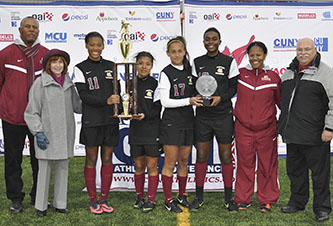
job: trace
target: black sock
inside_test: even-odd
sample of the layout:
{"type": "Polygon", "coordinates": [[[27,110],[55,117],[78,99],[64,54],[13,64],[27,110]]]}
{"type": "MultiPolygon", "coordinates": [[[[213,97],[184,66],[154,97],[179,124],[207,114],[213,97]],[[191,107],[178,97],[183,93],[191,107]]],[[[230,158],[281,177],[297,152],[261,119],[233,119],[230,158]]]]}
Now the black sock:
{"type": "Polygon", "coordinates": [[[196,187],[196,197],[201,201],[203,201],[203,187],[196,187]]]}
{"type": "Polygon", "coordinates": [[[225,200],[226,202],[232,199],[232,187],[227,187],[223,188],[225,189],[225,200]]]}

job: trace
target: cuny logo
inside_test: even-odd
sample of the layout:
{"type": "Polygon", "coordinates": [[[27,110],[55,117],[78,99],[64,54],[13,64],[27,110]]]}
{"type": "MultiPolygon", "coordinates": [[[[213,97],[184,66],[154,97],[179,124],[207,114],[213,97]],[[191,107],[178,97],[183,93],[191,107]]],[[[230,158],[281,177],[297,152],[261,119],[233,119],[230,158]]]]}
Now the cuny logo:
{"type": "MultiPolygon", "coordinates": [[[[275,38],[273,42],[273,48],[274,48],[273,52],[282,52],[295,51],[297,44],[297,43],[299,39],[297,38],[275,38]]],[[[327,52],[328,50],[328,38],[324,37],[316,37],[318,38],[314,38],[315,47],[316,46],[318,51],[323,52],[327,52]]]]}
{"type": "Polygon", "coordinates": [[[319,38],[314,38],[314,42],[316,47],[317,47],[317,51],[322,52],[328,52],[328,39],[327,37],[323,38],[325,37],[317,37],[319,38]]]}
{"type": "Polygon", "coordinates": [[[220,20],[220,14],[218,13],[213,13],[211,14],[205,14],[203,17],[204,20],[209,21],[215,21],[220,20]]]}
{"type": "Polygon", "coordinates": [[[116,21],[119,19],[116,17],[105,16],[105,13],[104,12],[100,12],[96,19],[98,21],[102,22],[106,21],[108,22],[112,21],[116,21]]]}
{"type": "Polygon", "coordinates": [[[156,15],[156,20],[159,21],[175,21],[175,13],[173,12],[157,12],[156,15]]]}
{"type": "Polygon", "coordinates": [[[66,22],[66,21],[75,20],[79,21],[84,20],[88,20],[88,14],[84,15],[69,15],[68,13],[64,13],[62,16],[62,20],[66,22]]]}
{"type": "Polygon", "coordinates": [[[238,19],[246,19],[247,17],[247,15],[232,15],[229,13],[230,14],[226,14],[226,18],[227,20],[238,19]]]}
{"type": "Polygon", "coordinates": [[[273,52],[282,52],[295,51],[298,40],[298,38],[276,38],[275,40],[274,38],[273,45],[274,43],[273,48],[274,48],[273,52]]]}
{"type": "Polygon", "coordinates": [[[153,33],[150,37],[153,42],[162,41],[168,41],[173,38],[177,36],[166,36],[168,35],[159,36],[155,33],[153,33]]]}
{"type": "Polygon", "coordinates": [[[14,35],[12,34],[0,34],[0,42],[13,42],[14,40],[14,35]]]}
{"type": "Polygon", "coordinates": [[[36,19],[37,21],[42,22],[51,22],[53,18],[54,14],[53,16],[53,13],[45,12],[44,13],[36,14],[32,14],[32,17],[36,19]]]}
{"type": "Polygon", "coordinates": [[[53,33],[45,33],[45,42],[48,43],[66,43],[67,41],[67,32],[55,32],[53,33]]]}
{"type": "Polygon", "coordinates": [[[316,13],[297,13],[297,18],[300,19],[316,19],[316,13]]]}

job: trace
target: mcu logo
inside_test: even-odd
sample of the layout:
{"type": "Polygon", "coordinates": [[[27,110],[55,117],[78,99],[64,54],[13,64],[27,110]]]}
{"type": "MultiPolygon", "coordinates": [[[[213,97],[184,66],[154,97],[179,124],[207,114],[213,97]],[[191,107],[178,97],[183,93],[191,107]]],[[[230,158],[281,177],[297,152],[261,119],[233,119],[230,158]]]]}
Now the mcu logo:
{"type": "Polygon", "coordinates": [[[67,32],[56,32],[52,33],[45,33],[45,42],[48,43],[67,43],[67,32]]]}

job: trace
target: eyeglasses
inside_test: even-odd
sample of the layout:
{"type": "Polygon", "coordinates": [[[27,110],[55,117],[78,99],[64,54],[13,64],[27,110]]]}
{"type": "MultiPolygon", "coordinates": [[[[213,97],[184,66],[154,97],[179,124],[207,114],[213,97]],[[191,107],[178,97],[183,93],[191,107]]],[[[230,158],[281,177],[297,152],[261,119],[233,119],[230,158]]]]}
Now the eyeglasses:
{"type": "Polygon", "coordinates": [[[307,52],[308,52],[314,49],[314,48],[307,47],[305,48],[297,48],[296,51],[299,52],[304,52],[302,51],[307,52]]]}

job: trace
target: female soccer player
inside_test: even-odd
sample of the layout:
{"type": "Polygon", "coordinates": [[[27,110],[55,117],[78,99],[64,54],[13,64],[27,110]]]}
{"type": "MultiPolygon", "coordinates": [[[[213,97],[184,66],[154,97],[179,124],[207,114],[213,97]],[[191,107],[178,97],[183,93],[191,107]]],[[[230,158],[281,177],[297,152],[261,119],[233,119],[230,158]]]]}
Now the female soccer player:
{"type": "Polygon", "coordinates": [[[260,211],[265,213],[271,211],[271,204],[275,204],[278,200],[279,194],[278,175],[278,165],[276,117],[276,106],[280,107],[281,101],[280,92],[281,84],[280,77],[267,66],[263,65],[267,54],[267,49],[264,43],[256,41],[250,44],[247,49],[250,64],[245,67],[240,69],[237,92],[237,100],[234,111],[236,119],[235,124],[235,133],[237,156],[236,194],[234,199],[238,204],[238,210],[244,210],[251,205],[252,201],[251,197],[254,192],[254,185],[256,162],[258,162],[257,167],[257,197],[260,207],[260,211]]]}
{"type": "Polygon", "coordinates": [[[157,90],[157,80],[150,76],[150,73],[153,66],[154,57],[148,52],[141,52],[137,54],[136,59],[138,73],[137,86],[137,100],[138,114],[134,115],[130,123],[129,140],[131,155],[134,159],[136,168],[134,178],[137,200],[133,207],[137,209],[142,209],[142,212],[146,213],[152,211],[155,207],[156,203],[155,198],[157,188],[159,180],[157,165],[160,154],[159,149],[159,132],[160,120],[161,102],[156,98],[157,90]],[[145,172],[146,166],[148,171],[148,195],[147,202],[144,202],[144,192],[145,172]]]}
{"type": "Polygon", "coordinates": [[[58,213],[68,214],[67,206],[68,168],[69,158],[74,156],[75,121],[74,116],[74,112],[81,113],[81,105],[79,97],[74,88],[74,85],[67,73],[70,56],[64,51],[56,49],[52,49],[43,57],[43,66],[44,70],[42,74],[33,84],[30,90],[28,104],[24,114],[25,120],[30,130],[36,137],[36,157],[38,160],[39,167],[36,198],[35,208],[37,209],[37,217],[45,217],[48,206],[48,196],[53,161],[55,165],[54,170],[54,198],[53,205],[58,213]]]}
{"type": "Polygon", "coordinates": [[[237,87],[237,81],[239,73],[236,60],[219,52],[219,47],[222,41],[220,33],[215,27],[211,27],[204,32],[203,43],[207,51],[207,53],[194,59],[193,67],[194,69],[194,76],[198,77],[207,74],[212,76],[216,79],[218,86],[214,94],[210,97],[211,103],[209,106],[205,107],[196,108],[195,129],[195,134],[197,154],[195,169],[196,185],[196,197],[189,207],[193,210],[199,209],[204,204],[203,197],[203,193],[207,167],[207,163],[209,158],[211,146],[214,136],[217,141],[220,160],[222,164],[222,175],[224,184],[225,198],[224,206],[230,211],[237,211],[237,205],[232,199],[232,183],[233,175],[232,154],[231,150],[234,131],[234,124],[232,112],[233,111],[231,98],[235,95],[237,87]]]}
{"type": "Polygon", "coordinates": [[[178,162],[177,176],[179,187],[179,195],[176,200],[185,207],[189,207],[186,195],[186,187],[188,171],[187,169],[188,159],[194,143],[193,125],[194,121],[194,114],[192,105],[201,106],[201,98],[192,96],[194,95],[193,79],[186,49],[186,44],[183,37],[179,36],[170,40],[167,44],[167,54],[172,62],[162,70],[159,80],[159,92],[162,106],[164,107],[160,130],[160,140],[163,145],[165,156],[164,165],[162,171],[162,180],[165,198],[165,208],[170,211],[178,213],[182,211],[172,197],[172,192],[173,172],[176,162],[178,162]]]}
{"type": "Polygon", "coordinates": [[[114,113],[112,105],[120,102],[119,95],[112,93],[113,83],[118,81],[113,81],[113,62],[103,59],[101,55],[104,48],[104,40],[101,34],[97,32],[90,32],[85,37],[85,43],[89,54],[88,58],[74,67],[74,81],[82,101],[82,126],[80,134],[80,143],[85,144],[86,154],[86,159],[84,171],[84,175],[90,201],[90,211],[95,214],[112,213],[114,209],[107,203],[107,196],[112,182],[113,172],[112,156],[114,147],[118,145],[119,129],[119,119],[111,117],[114,113]],[[99,202],[97,201],[96,188],[96,169],[95,169],[99,146],[101,149],[101,157],[102,163],[101,172],[101,194],[99,202]]]}

